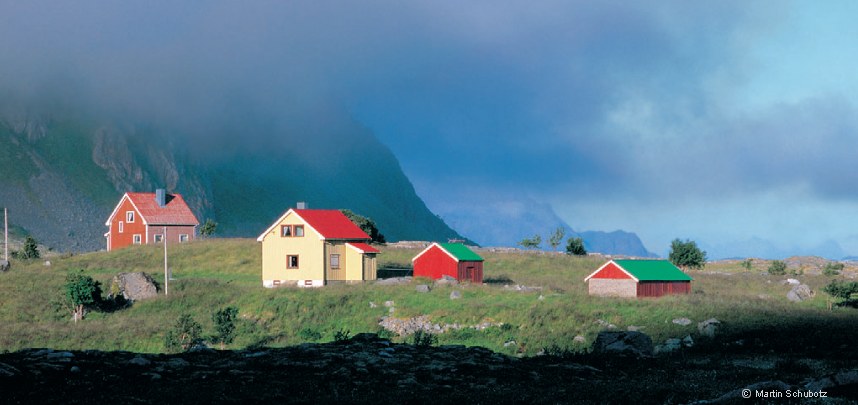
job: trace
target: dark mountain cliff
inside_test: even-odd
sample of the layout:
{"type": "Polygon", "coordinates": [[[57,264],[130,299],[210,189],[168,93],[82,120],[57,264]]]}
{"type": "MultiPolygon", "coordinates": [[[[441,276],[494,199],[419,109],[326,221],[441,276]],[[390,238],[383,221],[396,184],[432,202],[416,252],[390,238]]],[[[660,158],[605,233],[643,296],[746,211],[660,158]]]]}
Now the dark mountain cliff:
{"type": "Polygon", "coordinates": [[[254,237],[297,201],[307,201],[311,208],[347,208],[374,219],[388,240],[412,239],[437,240],[461,237],[424,206],[393,154],[365,128],[326,109],[297,112],[287,122],[249,121],[247,125],[206,125],[197,130],[188,126],[102,116],[75,111],[36,113],[18,108],[0,109],[0,205],[10,208],[10,221],[30,231],[40,242],[60,250],[83,251],[104,248],[104,223],[122,194],[127,191],[152,191],[160,187],[183,194],[200,221],[210,218],[219,223],[219,235],[254,237]]]}

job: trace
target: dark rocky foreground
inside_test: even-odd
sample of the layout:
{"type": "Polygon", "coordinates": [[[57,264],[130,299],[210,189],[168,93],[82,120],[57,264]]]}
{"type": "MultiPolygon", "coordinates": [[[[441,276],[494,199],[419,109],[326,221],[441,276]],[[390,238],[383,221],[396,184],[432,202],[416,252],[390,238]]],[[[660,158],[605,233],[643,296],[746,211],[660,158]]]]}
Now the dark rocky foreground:
{"type": "Polygon", "coordinates": [[[828,400],[799,398],[791,402],[852,403],[858,399],[858,370],[843,370],[823,375],[812,375],[806,368],[763,370],[705,357],[688,355],[659,358],[572,356],[545,356],[517,359],[482,348],[457,346],[425,347],[393,343],[370,334],[360,334],[347,341],[321,344],[306,344],[289,348],[236,351],[203,351],[173,355],[88,351],[58,351],[47,349],[32,349],[0,355],[0,403],[235,403],[248,401],[270,403],[573,403],[581,402],[626,403],[632,400],[643,403],[683,403],[715,399],[717,403],[752,403],[741,398],[741,390],[746,387],[763,392],[827,392],[828,400]]]}

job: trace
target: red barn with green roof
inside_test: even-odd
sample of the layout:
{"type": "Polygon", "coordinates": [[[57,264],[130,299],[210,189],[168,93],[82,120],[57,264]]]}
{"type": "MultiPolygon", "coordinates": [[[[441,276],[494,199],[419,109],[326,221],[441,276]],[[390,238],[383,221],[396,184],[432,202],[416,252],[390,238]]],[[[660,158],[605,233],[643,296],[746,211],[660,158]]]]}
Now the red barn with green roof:
{"type": "Polygon", "coordinates": [[[692,278],[667,260],[610,260],[583,280],[588,283],[589,294],[600,296],[636,297],[658,297],[670,294],[690,294],[692,278]]]}
{"type": "Polygon", "coordinates": [[[460,281],[469,281],[475,283],[482,283],[483,275],[483,258],[478,255],[462,243],[434,243],[412,259],[413,267],[413,276],[418,277],[425,277],[439,279],[446,275],[455,278],[460,281]]]}

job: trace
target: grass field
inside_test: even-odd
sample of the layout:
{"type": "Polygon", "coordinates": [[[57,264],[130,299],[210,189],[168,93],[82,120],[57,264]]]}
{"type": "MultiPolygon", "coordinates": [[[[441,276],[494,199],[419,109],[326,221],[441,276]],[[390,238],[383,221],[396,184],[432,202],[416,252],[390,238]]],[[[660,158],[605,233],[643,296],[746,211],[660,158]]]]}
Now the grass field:
{"type": "MultiPolygon", "coordinates": [[[[41,262],[14,262],[12,271],[0,274],[0,351],[36,347],[163,352],[165,334],[181,314],[191,314],[209,334],[213,332],[211,313],[227,306],[239,307],[238,337],[229,349],[262,346],[280,347],[310,341],[331,341],[337,331],[378,332],[380,318],[389,314],[384,301],[394,301],[395,317],[429,316],[433,323],[471,325],[487,322],[497,325],[480,331],[468,328],[439,335],[439,344],[479,345],[501,353],[533,355],[547,346],[572,351],[585,351],[608,322],[623,330],[634,325],[660,343],[668,338],[691,335],[704,348],[707,342],[697,334],[696,322],[715,317],[723,323],[717,342],[748,341],[759,350],[838,357],[858,329],[858,310],[847,308],[828,309],[827,295],[820,291],[832,278],[820,275],[796,276],[818,292],[813,299],[795,304],[785,299],[790,287],[782,284],[786,276],[769,276],[760,265],[748,272],[737,263],[708,265],[703,271],[692,271],[693,294],[647,300],[589,297],[583,279],[605,261],[597,257],[576,257],[547,253],[496,253],[484,251],[486,285],[439,286],[428,293],[416,293],[415,286],[421,279],[405,285],[387,286],[373,284],[333,285],[318,289],[266,289],[261,286],[261,246],[251,239],[214,239],[170,247],[169,258],[175,280],[169,283],[169,295],[135,303],[129,308],[109,313],[93,312],[76,325],[58,304],[67,271],[79,269],[101,282],[107,292],[112,277],[119,272],[145,271],[163,284],[163,252],[160,247],[140,246],[115,251],[52,257],[49,268],[41,262]],[[534,286],[542,290],[522,292],[510,289],[504,285],[534,286]],[[695,322],[687,327],[673,324],[673,318],[687,317],[695,322]],[[462,290],[462,299],[450,300],[452,289],[462,290]],[[586,343],[573,344],[574,336],[584,336],[586,343]]],[[[407,265],[418,250],[382,248],[379,267],[407,265]]],[[[408,338],[393,337],[397,342],[408,338]]]]}

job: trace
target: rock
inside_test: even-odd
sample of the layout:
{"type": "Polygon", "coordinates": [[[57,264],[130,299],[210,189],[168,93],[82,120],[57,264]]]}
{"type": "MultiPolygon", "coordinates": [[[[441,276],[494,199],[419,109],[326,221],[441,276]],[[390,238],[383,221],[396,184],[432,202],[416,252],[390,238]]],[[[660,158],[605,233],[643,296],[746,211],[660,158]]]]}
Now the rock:
{"type": "Polygon", "coordinates": [[[585,337],[580,335],[576,335],[573,339],[573,343],[576,343],[581,344],[586,343],[586,339],[585,337]]]}
{"type": "Polygon", "coordinates": [[[787,293],[787,297],[790,301],[795,302],[800,302],[808,299],[814,297],[815,293],[808,285],[804,284],[799,284],[801,285],[796,285],[787,293]]]}
{"type": "Polygon", "coordinates": [[[21,373],[18,369],[8,364],[2,363],[0,363],[0,377],[11,377],[17,375],[21,373]]]}
{"type": "Polygon", "coordinates": [[[506,341],[503,345],[503,347],[508,347],[517,345],[517,342],[514,340],[508,340],[510,341],[506,341]]]}
{"type": "Polygon", "coordinates": [[[142,272],[136,272],[134,273],[120,273],[114,276],[110,294],[118,296],[120,294],[127,300],[134,301],[157,297],[157,289],[153,278],[147,274],[142,272]]]}
{"type": "Polygon", "coordinates": [[[814,380],[805,384],[805,388],[812,391],[826,390],[837,386],[858,384],[858,370],[849,370],[847,371],[842,371],[838,373],[814,380]]]}
{"type": "Polygon", "coordinates": [[[721,322],[715,318],[711,318],[709,319],[698,323],[697,328],[698,326],[698,332],[703,336],[714,337],[717,331],[721,324],[721,322]]]}
{"type": "Polygon", "coordinates": [[[685,347],[689,347],[687,348],[693,347],[694,343],[694,341],[691,335],[687,335],[682,341],[682,345],[685,347]]]}
{"type": "MultiPolygon", "coordinates": [[[[691,402],[691,404],[713,404],[736,403],[742,403],[748,399],[742,395],[745,395],[749,392],[753,394],[758,391],[764,391],[771,392],[773,391],[782,393],[791,390],[791,386],[781,381],[778,380],[774,381],[768,381],[756,383],[742,388],[731,391],[717,398],[710,400],[706,400],[691,402]]],[[[752,403],[756,401],[750,400],[752,403]]]]}
{"type": "Polygon", "coordinates": [[[9,270],[11,266],[10,262],[6,260],[0,260],[0,271],[2,271],[4,272],[9,270]]]}
{"type": "Polygon", "coordinates": [[[385,301],[383,305],[386,307],[393,307],[395,305],[394,301],[385,301]]]}
{"type": "Polygon", "coordinates": [[[379,306],[373,302],[369,302],[370,309],[371,308],[376,308],[379,306]]]}
{"type": "Polygon", "coordinates": [[[151,364],[151,361],[145,358],[141,357],[138,356],[130,360],[129,361],[128,363],[133,365],[142,366],[147,366],[151,364]]]}
{"type": "Polygon", "coordinates": [[[543,301],[545,298],[541,293],[538,297],[538,300],[543,301]]]}
{"type": "Polygon", "coordinates": [[[657,354],[666,353],[670,353],[679,350],[682,346],[682,341],[677,338],[671,338],[666,340],[664,344],[656,346],[654,349],[654,353],[657,354]]]}
{"type": "Polygon", "coordinates": [[[53,263],[49,260],[47,260],[44,262],[44,266],[46,267],[50,267],[52,264],[53,263]]]}
{"type": "Polygon", "coordinates": [[[791,278],[788,278],[786,281],[787,284],[793,285],[797,285],[801,284],[799,280],[791,278]]]}
{"type": "Polygon", "coordinates": [[[416,286],[416,291],[422,293],[427,293],[431,290],[430,289],[429,285],[423,284],[416,286]]]}
{"type": "Polygon", "coordinates": [[[647,335],[641,332],[627,332],[600,332],[593,344],[592,351],[597,354],[615,354],[630,355],[638,357],[644,357],[653,355],[653,346],[651,338],[647,335]]]}
{"type": "Polygon", "coordinates": [[[677,324],[682,326],[686,326],[691,324],[693,322],[688,318],[683,318],[685,317],[681,318],[677,318],[672,320],[672,323],[677,324]]]}
{"type": "Polygon", "coordinates": [[[643,327],[631,325],[626,328],[628,332],[629,331],[640,331],[643,327]]]}
{"type": "Polygon", "coordinates": [[[72,373],[80,373],[81,371],[80,367],[76,366],[72,366],[69,371],[72,373]]]}
{"type": "Polygon", "coordinates": [[[450,293],[450,298],[451,300],[456,299],[460,299],[462,296],[462,292],[458,290],[455,290],[450,293]]]}
{"type": "Polygon", "coordinates": [[[375,284],[384,285],[398,285],[411,283],[412,277],[408,276],[403,277],[396,277],[381,279],[376,280],[375,284]]]}
{"type": "Polygon", "coordinates": [[[456,285],[459,283],[457,279],[448,275],[444,275],[439,279],[434,282],[435,285],[456,285]]]}

